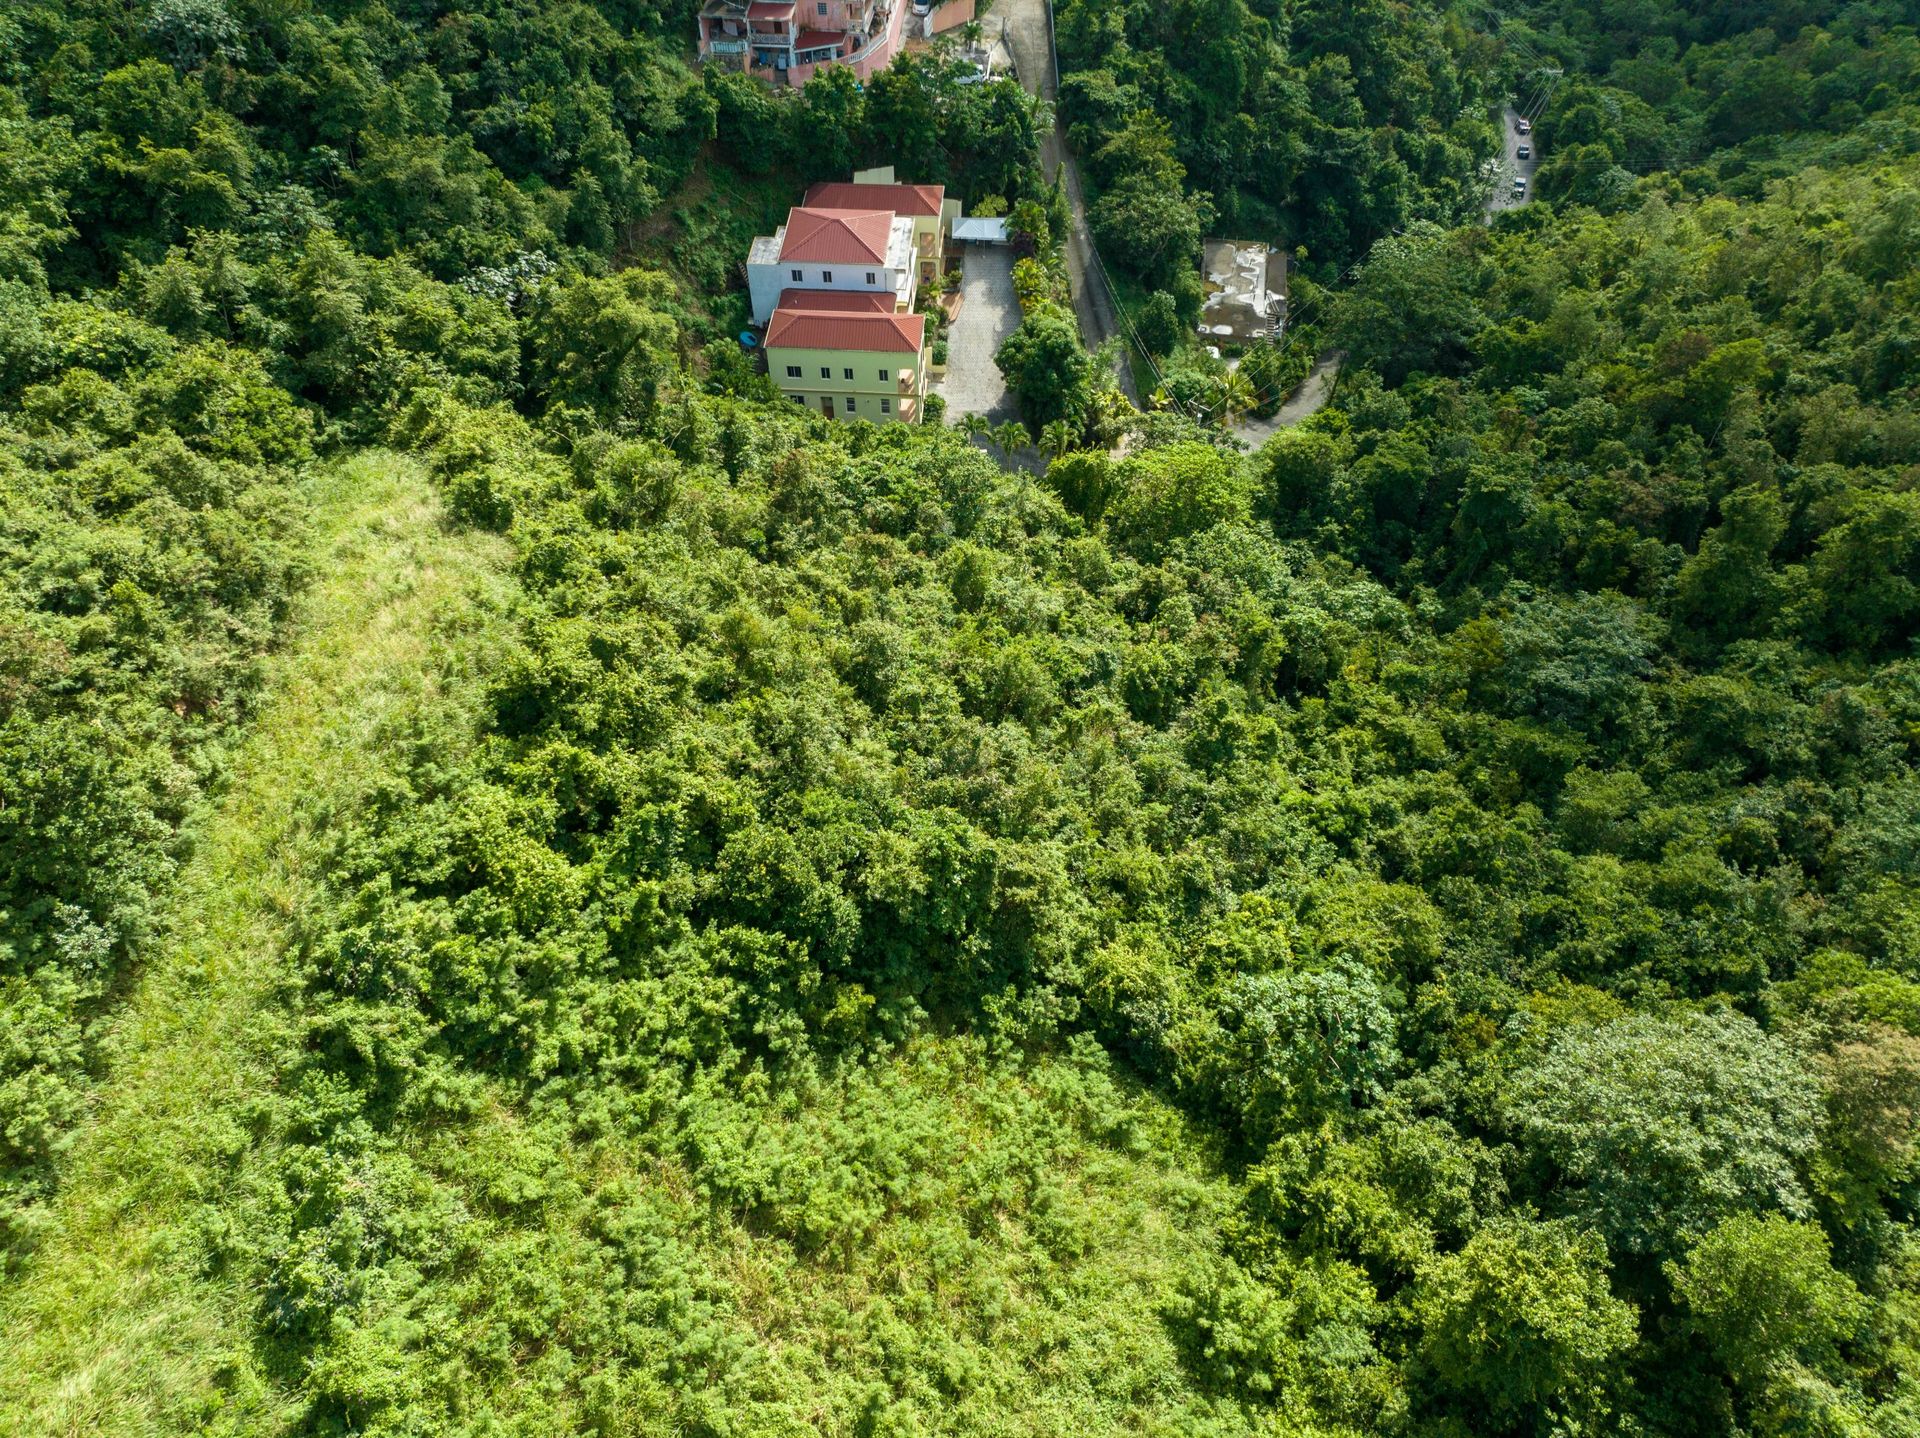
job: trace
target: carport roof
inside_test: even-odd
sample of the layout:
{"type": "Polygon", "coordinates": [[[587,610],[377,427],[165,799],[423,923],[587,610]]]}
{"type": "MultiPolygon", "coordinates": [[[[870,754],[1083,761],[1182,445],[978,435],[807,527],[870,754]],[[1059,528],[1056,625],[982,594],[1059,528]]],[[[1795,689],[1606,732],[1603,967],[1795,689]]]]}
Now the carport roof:
{"type": "Polygon", "coordinates": [[[1006,243],[1008,239],[1006,219],[1002,217],[970,217],[956,219],[952,227],[952,238],[958,242],[1006,243]]]}

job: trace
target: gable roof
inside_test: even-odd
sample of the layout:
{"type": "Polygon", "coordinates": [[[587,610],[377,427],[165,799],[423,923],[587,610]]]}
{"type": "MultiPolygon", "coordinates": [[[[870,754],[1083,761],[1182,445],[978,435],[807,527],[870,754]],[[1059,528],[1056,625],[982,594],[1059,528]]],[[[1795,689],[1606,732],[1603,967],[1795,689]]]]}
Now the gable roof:
{"type": "Polygon", "coordinates": [[[821,182],[810,188],[806,196],[807,207],[858,210],[882,205],[899,215],[926,217],[940,215],[944,198],[944,187],[939,185],[871,184],[848,182],[821,182]]]}
{"type": "Polygon", "coordinates": [[[888,211],[796,207],[790,210],[780,260],[835,263],[884,263],[893,217],[888,211]]]}
{"type": "Polygon", "coordinates": [[[892,292],[879,290],[828,290],[787,288],[780,297],[779,307],[795,312],[826,313],[893,313],[896,309],[896,299],[892,292]]]}
{"type": "Polygon", "coordinates": [[[773,313],[763,346],[770,351],[777,348],[918,354],[923,346],[925,317],[916,314],[840,311],[814,311],[790,308],[785,302],[773,313]]]}

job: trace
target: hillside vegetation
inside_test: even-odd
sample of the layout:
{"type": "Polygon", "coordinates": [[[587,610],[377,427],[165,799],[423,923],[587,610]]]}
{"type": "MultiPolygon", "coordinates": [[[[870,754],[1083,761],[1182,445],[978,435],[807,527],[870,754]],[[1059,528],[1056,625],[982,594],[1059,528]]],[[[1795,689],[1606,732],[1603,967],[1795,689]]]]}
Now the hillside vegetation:
{"type": "Polygon", "coordinates": [[[1187,6],[1225,50],[1186,57],[1154,7],[1061,3],[1062,109],[1098,185],[1096,231],[1152,195],[1308,248],[1325,333],[1350,354],[1334,405],[1253,454],[1168,412],[1135,416],[1122,453],[1091,445],[1115,417],[1062,401],[1044,477],[1002,468],[953,430],[834,423],[779,399],[724,340],[728,275],[648,246],[725,226],[706,201],[878,160],[1011,205],[1028,244],[1061,224],[1035,155],[1045,116],[1012,85],[965,86],[938,60],[779,97],[683,64],[688,5],[275,10],[164,0],[142,13],[44,7],[1,20],[0,254],[0,1430],[25,1433],[706,1434],[1872,1435],[1920,1433],[1920,492],[1920,165],[1901,7],[1672,7],[1594,26],[1573,8],[1187,6]],[[1541,127],[1545,200],[1480,225],[1471,174],[1535,57],[1568,71],[1541,127]],[[1729,120],[1747,63],[1804,78],[1798,107],[1746,133],[1729,120]],[[1683,169],[1620,163],[1626,96],[1689,141],[1683,169]],[[1372,157],[1347,198],[1316,181],[1349,149],[1372,157]],[[1272,168],[1250,135],[1307,147],[1272,168]]]}

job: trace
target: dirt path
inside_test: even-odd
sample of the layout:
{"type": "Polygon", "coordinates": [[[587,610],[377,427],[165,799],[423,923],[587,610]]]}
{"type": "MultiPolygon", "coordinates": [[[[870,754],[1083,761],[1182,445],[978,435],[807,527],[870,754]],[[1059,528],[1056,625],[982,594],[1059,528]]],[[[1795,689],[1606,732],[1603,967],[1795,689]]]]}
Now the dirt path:
{"type": "Polygon", "coordinates": [[[271,1081],[271,1051],[289,920],[309,898],[316,878],[302,871],[302,837],[321,813],[315,799],[342,800],[367,776],[367,759],[399,715],[434,701],[432,651],[446,641],[437,622],[461,613],[460,634],[474,632],[475,596],[504,585],[492,540],[446,533],[430,483],[410,460],[364,455],[318,478],[315,583],[303,599],[298,639],[276,663],[269,700],[237,755],[229,789],[198,823],[202,833],[172,895],[173,922],[115,1027],[97,1113],[77,1134],[44,1239],[0,1303],[0,1431],[10,1435],[272,1434],[295,1420],[252,1345],[254,1296],[207,1267],[204,1226],[251,1143],[246,1114],[271,1081]]]}
{"type": "MultiPolygon", "coordinates": [[[[1076,314],[1083,340],[1091,349],[1123,334],[1118,307],[1108,284],[1086,221],[1086,202],[1077,166],[1066,144],[1062,125],[1057,121],[1042,138],[1042,161],[1049,180],[1063,172],[1074,223],[1065,248],[1076,314]]],[[[999,11],[1007,17],[1008,37],[1022,86],[1052,105],[1057,101],[1058,77],[1054,61],[1049,0],[1000,0],[999,11]]],[[[1116,376],[1124,392],[1137,406],[1141,400],[1124,355],[1116,366],[1116,376]]]]}

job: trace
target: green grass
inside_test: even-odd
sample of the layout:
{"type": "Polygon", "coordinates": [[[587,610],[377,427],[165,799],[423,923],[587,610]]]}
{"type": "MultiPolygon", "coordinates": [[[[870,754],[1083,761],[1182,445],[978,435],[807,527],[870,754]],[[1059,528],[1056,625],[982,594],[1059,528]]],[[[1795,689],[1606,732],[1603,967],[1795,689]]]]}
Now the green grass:
{"type": "Polygon", "coordinates": [[[366,749],[399,712],[435,703],[433,650],[445,634],[475,632],[474,614],[499,605],[507,593],[492,540],[447,532],[428,481],[410,461],[374,454],[316,475],[314,576],[289,650],[278,660],[268,703],[238,752],[228,790],[198,820],[194,854],[179,878],[167,931],[117,1022],[95,1112],[73,1141],[55,1214],[44,1242],[0,1307],[0,1432],[16,1435],[274,1432],[290,1418],[290,1401],[262,1376],[252,1353],[250,1296],[203,1269],[204,1224],[250,1142],[248,1109],[269,1079],[274,1010],[288,926],[320,882],[301,865],[301,833],[323,796],[348,794],[362,779],[366,749]]]}

